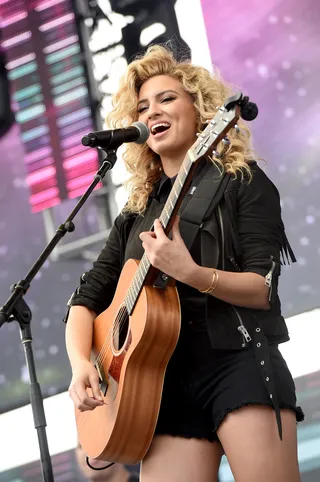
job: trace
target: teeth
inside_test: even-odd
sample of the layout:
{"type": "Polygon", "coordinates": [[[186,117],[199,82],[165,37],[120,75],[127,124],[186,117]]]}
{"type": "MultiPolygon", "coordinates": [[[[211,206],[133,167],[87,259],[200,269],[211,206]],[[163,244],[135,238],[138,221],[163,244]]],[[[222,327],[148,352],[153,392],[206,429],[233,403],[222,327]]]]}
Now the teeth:
{"type": "Polygon", "coordinates": [[[165,127],[170,127],[170,124],[166,123],[159,123],[154,125],[153,125],[151,129],[151,132],[154,134],[157,128],[162,126],[165,127]]]}

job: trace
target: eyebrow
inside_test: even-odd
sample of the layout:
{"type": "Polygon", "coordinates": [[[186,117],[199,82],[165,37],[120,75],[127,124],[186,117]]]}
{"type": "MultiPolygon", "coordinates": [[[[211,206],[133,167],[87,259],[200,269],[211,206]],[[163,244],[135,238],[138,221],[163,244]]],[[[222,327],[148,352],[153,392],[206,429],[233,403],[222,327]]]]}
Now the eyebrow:
{"type": "MultiPolygon", "coordinates": [[[[162,95],[170,92],[171,93],[175,93],[173,94],[180,95],[175,91],[170,89],[168,90],[167,90],[160,92],[154,96],[157,98],[157,99],[161,97],[162,95]]],[[[142,103],[144,103],[148,101],[148,99],[143,99],[139,101],[137,105],[138,106],[142,103]]]]}

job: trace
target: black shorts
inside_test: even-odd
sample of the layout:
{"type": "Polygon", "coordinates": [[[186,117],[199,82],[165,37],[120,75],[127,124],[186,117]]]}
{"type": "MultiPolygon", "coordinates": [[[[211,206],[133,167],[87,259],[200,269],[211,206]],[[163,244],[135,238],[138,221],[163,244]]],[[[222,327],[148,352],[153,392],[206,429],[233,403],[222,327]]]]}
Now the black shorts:
{"type": "MultiPolygon", "coordinates": [[[[166,374],[160,411],[155,433],[172,435],[188,438],[203,438],[210,441],[219,440],[216,431],[228,413],[247,405],[258,404],[273,406],[270,399],[258,364],[255,358],[252,342],[243,350],[216,350],[211,348],[208,334],[203,324],[186,325],[182,330],[177,347],[168,365],[166,374]]],[[[269,350],[271,363],[279,407],[292,409],[296,414],[297,421],[301,421],[304,417],[301,408],[296,406],[296,398],[294,382],[286,363],[281,354],[277,345],[270,345],[269,350]]]]}

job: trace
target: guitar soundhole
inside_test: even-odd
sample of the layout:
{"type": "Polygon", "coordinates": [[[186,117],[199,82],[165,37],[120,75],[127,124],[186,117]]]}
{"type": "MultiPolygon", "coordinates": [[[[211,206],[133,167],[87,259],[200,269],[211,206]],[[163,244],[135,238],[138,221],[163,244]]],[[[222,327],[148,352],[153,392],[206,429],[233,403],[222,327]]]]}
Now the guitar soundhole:
{"type": "Polygon", "coordinates": [[[121,306],[117,316],[114,321],[113,326],[113,346],[116,351],[120,351],[124,345],[127,338],[129,326],[129,317],[126,306],[121,306]]]}

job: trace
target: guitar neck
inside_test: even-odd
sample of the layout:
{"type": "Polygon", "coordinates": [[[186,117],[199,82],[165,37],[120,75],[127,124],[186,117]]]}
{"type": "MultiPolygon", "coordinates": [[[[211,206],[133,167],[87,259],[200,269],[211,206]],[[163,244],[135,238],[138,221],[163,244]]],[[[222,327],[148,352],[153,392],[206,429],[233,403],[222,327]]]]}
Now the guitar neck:
{"type": "MultiPolygon", "coordinates": [[[[200,160],[193,161],[190,150],[183,162],[164,207],[159,218],[163,228],[164,232],[168,235],[172,228],[173,223],[183,200],[191,184],[195,170],[200,160]]],[[[138,268],[129,288],[125,301],[129,316],[133,310],[141,290],[144,285],[153,285],[160,271],[153,267],[145,254],[144,254],[141,260],[138,268]]]]}

